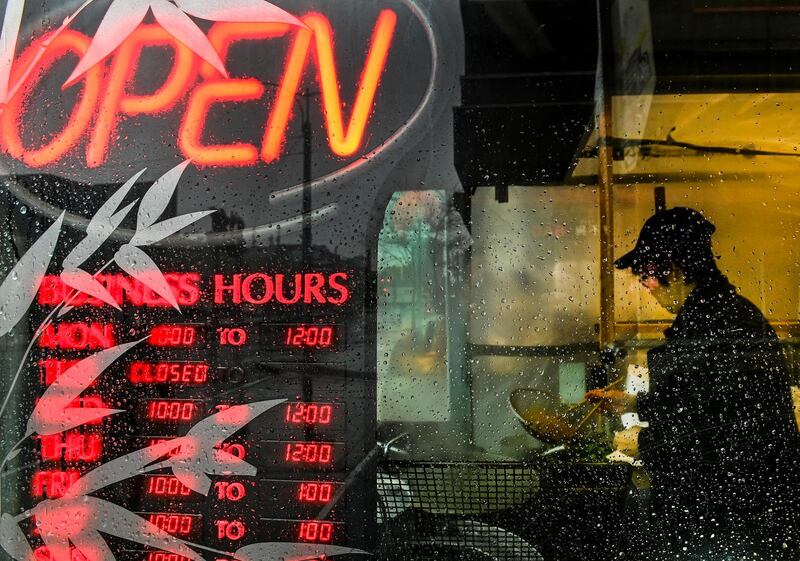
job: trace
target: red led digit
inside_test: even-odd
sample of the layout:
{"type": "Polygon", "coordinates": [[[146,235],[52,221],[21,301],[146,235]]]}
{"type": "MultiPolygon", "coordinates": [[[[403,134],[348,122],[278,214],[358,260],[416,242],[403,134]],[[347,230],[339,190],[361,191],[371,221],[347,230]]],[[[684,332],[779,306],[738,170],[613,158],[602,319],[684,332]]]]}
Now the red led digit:
{"type": "Polygon", "coordinates": [[[299,488],[298,499],[300,502],[313,503],[327,503],[332,498],[333,492],[333,483],[307,482],[305,483],[301,483],[299,488]]]}
{"type": "Polygon", "coordinates": [[[288,443],[285,448],[284,460],[290,463],[326,464],[330,464],[333,458],[333,445],[322,443],[288,443]]]}
{"type": "Polygon", "coordinates": [[[191,495],[191,489],[183,484],[175,476],[152,476],[148,478],[146,493],[154,496],[173,497],[185,497],[191,495]]]}
{"type": "Polygon", "coordinates": [[[330,424],[332,420],[333,406],[329,404],[327,405],[321,405],[320,408],[318,422],[319,424],[324,425],[330,424]]]}
{"type": "Polygon", "coordinates": [[[302,326],[297,327],[295,335],[292,340],[292,346],[303,346],[305,333],[305,328],[302,326]]]}
{"type": "Polygon", "coordinates": [[[190,421],[196,416],[198,409],[196,402],[173,400],[155,400],[149,402],[147,409],[147,418],[151,420],[160,421],[190,421]]]}
{"type": "Polygon", "coordinates": [[[332,523],[326,522],[307,521],[300,524],[298,535],[298,541],[311,542],[328,543],[332,541],[334,527],[332,523]]]}
{"type": "Polygon", "coordinates": [[[333,405],[321,403],[303,403],[300,402],[287,404],[284,418],[287,423],[297,425],[327,425],[332,422],[333,414],[333,405]]]}
{"type": "Polygon", "coordinates": [[[147,555],[146,561],[190,561],[188,558],[178,554],[161,551],[156,551],[150,552],[147,555]]]}
{"type": "Polygon", "coordinates": [[[323,327],[320,331],[319,346],[324,347],[328,347],[331,345],[333,336],[333,327],[323,327]]]}
{"type": "Polygon", "coordinates": [[[150,337],[148,341],[150,345],[161,347],[192,347],[198,340],[196,327],[189,325],[161,325],[152,328],[150,337]]]}
{"type": "Polygon", "coordinates": [[[326,348],[331,346],[333,341],[333,326],[315,326],[299,325],[286,328],[286,336],[284,342],[287,346],[302,348],[314,347],[319,348],[326,348]]]}
{"type": "Polygon", "coordinates": [[[318,460],[319,463],[326,464],[331,462],[332,458],[332,451],[333,449],[331,445],[324,444],[320,445],[320,450],[318,460]]]}
{"type": "Polygon", "coordinates": [[[161,513],[154,513],[148,515],[148,521],[156,526],[160,529],[171,534],[185,536],[191,534],[194,524],[194,517],[191,515],[183,514],[161,513]]]}

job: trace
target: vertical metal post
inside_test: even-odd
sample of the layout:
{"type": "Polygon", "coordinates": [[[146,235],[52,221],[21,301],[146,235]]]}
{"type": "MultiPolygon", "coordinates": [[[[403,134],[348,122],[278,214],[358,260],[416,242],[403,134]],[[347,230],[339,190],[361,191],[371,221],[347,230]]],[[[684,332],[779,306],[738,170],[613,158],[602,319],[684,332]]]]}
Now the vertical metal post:
{"type": "Polygon", "coordinates": [[[615,297],[614,293],[613,210],[613,143],[612,100],[613,70],[613,51],[610,7],[612,0],[597,0],[599,42],[602,79],[601,84],[601,109],[598,119],[599,136],[598,159],[598,184],[600,231],[600,329],[599,337],[601,348],[607,348],[615,343],[615,297]]]}

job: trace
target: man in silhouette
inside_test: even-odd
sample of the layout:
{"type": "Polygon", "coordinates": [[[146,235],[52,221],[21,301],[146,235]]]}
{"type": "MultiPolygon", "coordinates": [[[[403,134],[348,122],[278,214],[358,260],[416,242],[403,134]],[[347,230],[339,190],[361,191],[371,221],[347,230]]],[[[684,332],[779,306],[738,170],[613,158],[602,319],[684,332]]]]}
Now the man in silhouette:
{"type": "Polygon", "coordinates": [[[617,269],[630,269],[659,304],[677,317],[665,333],[666,343],[647,352],[651,391],[638,397],[615,390],[591,390],[586,396],[616,413],[635,411],[650,427],[632,432],[638,439],[638,453],[651,477],[652,506],[635,539],[636,550],[631,559],[774,559],[795,558],[799,536],[794,532],[795,496],[800,494],[794,478],[797,436],[786,364],[777,336],[757,307],[739,294],[717,267],[710,243],[715,227],[697,211],[688,208],[674,208],[657,213],[645,222],[634,249],[615,262],[617,269]]]}

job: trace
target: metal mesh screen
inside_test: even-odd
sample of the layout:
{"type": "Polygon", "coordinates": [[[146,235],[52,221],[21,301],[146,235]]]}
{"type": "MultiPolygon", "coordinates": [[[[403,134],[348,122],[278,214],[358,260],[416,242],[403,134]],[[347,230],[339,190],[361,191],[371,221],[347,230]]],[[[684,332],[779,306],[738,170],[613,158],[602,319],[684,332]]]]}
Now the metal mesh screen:
{"type": "Polygon", "coordinates": [[[392,462],[383,465],[378,481],[380,520],[390,528],[385,539],[384,548],[386,558],[405,561],[454,560],[540,561],[541,557],[532,545],[514,533],[494,524],[493,514],[522,505],[532,499],[539,491],[539,477],[537,469],[517,463],[451,463],[392,462]]]}

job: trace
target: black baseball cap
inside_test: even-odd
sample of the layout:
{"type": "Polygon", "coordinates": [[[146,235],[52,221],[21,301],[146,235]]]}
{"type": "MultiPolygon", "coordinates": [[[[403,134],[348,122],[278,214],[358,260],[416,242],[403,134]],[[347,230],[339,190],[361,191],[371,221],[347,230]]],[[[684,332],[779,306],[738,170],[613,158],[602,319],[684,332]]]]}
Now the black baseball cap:
{"type": "Polygon", "coordinates": [[[701,213],[693,209],[685,207],[676,207],[658,212],[647,220],[641,230],[635,248],[615,261],[615,266],[619,269],[631,269],[636,274],[641,274],[670,262],[683,266],[705,260],[711,255],[711,237],[715,230],[715,226],[703,217],[701,213]]]}

